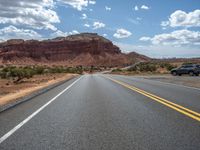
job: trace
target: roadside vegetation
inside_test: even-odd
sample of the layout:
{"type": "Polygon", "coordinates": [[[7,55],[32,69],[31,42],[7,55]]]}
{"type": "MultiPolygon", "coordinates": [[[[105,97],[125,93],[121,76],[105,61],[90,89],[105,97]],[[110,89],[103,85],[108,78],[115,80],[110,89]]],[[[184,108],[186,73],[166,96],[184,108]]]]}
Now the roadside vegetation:
{"type": "Polygon", "coordinates": [[[169,63],[165,63],[164,61],[164,63],[152,62],[142,62],[138,64],[127,69],[124,69],[116,68],[112,70],[112,73],[133,74],[147,74],[145,73],[154,74],[158,74],[163,73],[161,74],[168,73],[169,73],[171,69],[175,68],[178,66],[169,63]]]}
{"type": "Polygon", "coordinates": [[[0,66],[0,78],[5,79],[12,79],[13,81],[13,83],[20,83],[20,81],[26,78],[28,79],[33,77],[35,75],[51,74],[60,73],[65,73],[82,74],[83,72],[83,68],[81,66],[77,67],[72,67],[54,66],[50,67],[46,66],[26,66],[22,67],[10,66],[0,66]]]}

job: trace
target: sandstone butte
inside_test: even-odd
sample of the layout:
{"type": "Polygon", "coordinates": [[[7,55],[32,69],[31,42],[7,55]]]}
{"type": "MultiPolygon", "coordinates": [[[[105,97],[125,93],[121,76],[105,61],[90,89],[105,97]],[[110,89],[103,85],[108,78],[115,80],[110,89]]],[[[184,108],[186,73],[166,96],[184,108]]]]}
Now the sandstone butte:
{"type": "Polygon", "coordinates": [[[78,65],[85,66],[108,66],[112,67],[117,66],[125,66],[134,63],[138,61],[148,61],[150,58],[147,57],[134,52],[128,54],[122,53],[120,49],[116,46],[109,40],[95,33],[81,33],[81,34],[66,36],[68,37],[59,37],[52,39],[45,40],[41,41],[35,40],[12,39],[2,43],[0,43],[0,64],[25,65],[55,65],[76,66],[80,66],[78,65]]]}

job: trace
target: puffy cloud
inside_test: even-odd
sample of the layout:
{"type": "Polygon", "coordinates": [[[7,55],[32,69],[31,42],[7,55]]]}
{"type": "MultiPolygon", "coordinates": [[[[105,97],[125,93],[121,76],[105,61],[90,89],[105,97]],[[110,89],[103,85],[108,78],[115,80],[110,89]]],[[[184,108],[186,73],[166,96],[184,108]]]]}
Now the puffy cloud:
{"type": "Polygon", "coordinates": [[[65,32],[58,30],[50,35],[52,36],[50,37],[65,37],[71,35],[78,34],[80,33],[76,30],[74,30],[70,32],[65,32]]]}
{"type": "Polygon", "coordinates": [[[148,6],[144,5],[143,6],[142,4],[141,9],[148,10],[150,8],[148,6]]]}
{"type": "Polygon", "coordinates": [[[50,37],[63,37],[68,36],[68,32],[65,32],[58,30],[50,35],[52,36],[50,37]]]}
{"type": "Polygon", "coordinates": [[[80,18],[84,19],[87,19],[87,15],[85,13],[81,15],[83,16],[80,18]]]}
{"type": "Polygon", "coordinates": [[[72,30],[74,31],[69,32],[69,35],[79,34],[80,33],[76,30],[72,30]]]}
{"type": "Polygon", "coordinates": [[[60,22],[59,18],[57,14],[53,9],[55,3],[51,0],[10,0],[8,1],[0,1],[0,24],[4,24],[21,25],[32,28],[39,29],[47,29],[56,30],[56,27],[52,24],[56,23],[60,22]]]}
{"type": "Polygon", "coordinates": [[[147,6],[145,5],[143,5],[140,7],[139,7],[136,5],[135,4],[134,10],[137,11],[140,9],[147,10],[151,9],[147,6]]]}
{"type": "Polygon", "coordinates": [[[143,36],[145,37],[142,37],[138,40],[143,41],[148,41],[152,39],[149,37],[143,36]]]}
{"type": "Polygon", "coordinates": [[[96,4],[96,1],[92,0],[94,1],[88,0],[56,0],[59,2],[69,5],[78,10],[81,11],[90,4],[92,5],[96,4]]]}
{"type": "Polygon", "coordinates": [[[170,17],[168,21],[165,21],[161,22],[161,26],[165,26],[178,27],[200,27],[200,10],[195,10],[192,12],[187,13],[181,10],[178,10],[176,11],[170,15],[170,17]]]}
{"type": "Polygon", "coordinates": [[[89,0],[89,4],[94,4],[92,5],[96,4],[96,1],[92,0],[89,0]]]}
{"type": "Polygon", "coordinates": [[[115,38],[126,38],[132,35],[133,34],[129,31],[125,29],[121,28],[122,29],[117,29],[116,33],[113,35],[115,38]]]}
{"type": "Polygon", "coordinates": [[[107,34],[103,34],[104,37],[107,37],[107,34]]]}
{"type": "Polygon", "coordinates": [[[14,26],[10,25],[10,26],[2,28],[1,30],[0,28],[0,36],[2,41],[10,39],[38,39],[42,38],[42,36],[33,30],[25,29],[21,29],[17,28],[14,26]]]}
{"type": "Polygon", "coordinates": [[[168,45],[139,45],[123,43],[115,42],[113,43],[118,46],[125,53],[134,51],[147,56],[154,58],[170,58],[175,57],[179,58],[188,57],[200,57],[199,49],[193,46],[185,46],[185,45],[181,47],[176,47],[168,45]]]}
{"type": "Polygon", "coordinates": [[[139,17],[135,18],[138,20],[142,20],[143,19],[139,17]]]}
{"type": "MultiPolygon", "coordinates": [[[[177,30],[170,33],[165,33],[156,35],[153,37],[149,39],[147,37],[146,40],[147,41],[149,40],[153,43],[151,44],[158,45],[169,45],[173,46],[190,45],[200,45],[200,32],[192,31],[184,29],[185,30],[177,30]]],[[[145,41],[144,39],[146,38],[144,38],[143,37],[143,41],[145,41]]]]}
{"type": "Polygon", "coordinates": [[[169,21],[162,21],[161,24],[161,26],[165,27],[169,25],[169,21]]]}
{"type": "Polygon", "coordinates": [[[111,11],[111,7],[105,6],[105,8],[107,11],[111,11]]]}
{"type": "Polygon", "coordinates": [[[88,28],[90,27],[90,25],[86,23],[86,24],[83,25],[88,28]]]}
{"type": "Polygon", "coordinates": [[[105,24],[101,22],[97,22],[99,21],[93,23],[93,29],[95,29],[104,28],[105,26],[105,24]]]}
{"type": "Polygon", "coordinates": [[[140,10],[139,9],[137,5],[134,7],[135,12],[136,11],[140,10]]]}

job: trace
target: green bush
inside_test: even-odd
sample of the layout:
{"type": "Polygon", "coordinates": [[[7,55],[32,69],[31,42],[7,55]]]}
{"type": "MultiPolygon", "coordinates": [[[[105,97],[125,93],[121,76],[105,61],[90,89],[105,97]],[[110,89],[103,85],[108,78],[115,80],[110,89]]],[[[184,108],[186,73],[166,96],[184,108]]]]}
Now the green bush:
{"type": "Polygon", "coordinates": [[[8,66],[1,69],[0,70],[0,78],[12,78],[16,83],[21,81],[22,79],[26,78],[30,78],[34,76],[34,75],[38,75],[48,73],[69,73],[82,74],[83,72],[83,68],[79,66],[80,67],[65,67],[59,66],[61,67],[56,66],[52,67],[32,66],[21,67],[9,66],[8,66]]]}
{"type": "Polygon", "coordinates": [[[43,74],[45,70],[45,68],[41,66],[38,66],[34,67],[34,70],[36,74],[43,74]]]}
{"type": "Polygon", "coordinates": [[[142,72],[152,72],[156,71],[157,67],[157,65],[153,63],[141,63],[136,66],[138,69],[136,69],[142,72]]]}
{"type": "Polygon", "coordinates": [[[133,71],[137,71],[138,70],[136,66],[134,66],[129,68],[126,70],[130,72],[133,71]]]}
{"type": "Polygon", "coordinates": [[[166,70],[170,71],[172,69],[176,67],[177,66],[168,63],[164,63],[148,62],[144,62],[137,64],[138,65],[132,67],[126,70],[128,71],[132,71],[137,72],[135,71],[144,72],[155,72],[157,69],[162,68],[166,68],[166,70]]]}
{"type": "Polygon", "coordinates": [[[112,72],[121,72],[123,71],[119,68],[115,68],[117,69],[113,69],[112,72]]]}

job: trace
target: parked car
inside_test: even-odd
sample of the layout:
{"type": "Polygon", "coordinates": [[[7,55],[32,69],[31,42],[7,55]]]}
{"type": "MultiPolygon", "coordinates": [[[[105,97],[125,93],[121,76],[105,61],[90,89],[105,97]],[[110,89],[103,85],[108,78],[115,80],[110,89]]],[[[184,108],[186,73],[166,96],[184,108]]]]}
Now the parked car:
{"type": "Polygon", "coordinates": [[[187,65],[182,65],[181,67],[177,68],[171,70],[171,74],[175,76],[177,75],[181,76],[183,74],[189,74],[190,76],[194,76],[194,75],[198,76],[200,73],[200,65],[194,64],[191,64],[187,65]]]}

